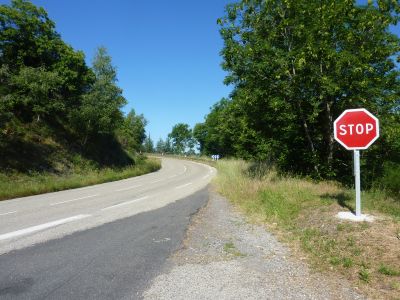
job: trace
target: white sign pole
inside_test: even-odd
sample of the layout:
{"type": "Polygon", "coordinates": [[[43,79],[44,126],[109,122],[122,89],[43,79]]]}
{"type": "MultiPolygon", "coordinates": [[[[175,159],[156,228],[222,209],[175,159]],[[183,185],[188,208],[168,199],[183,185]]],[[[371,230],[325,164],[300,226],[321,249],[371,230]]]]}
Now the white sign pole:
{"type": "Polygon", "coordinates": [[[356,200],[356,216],[359,217],[361,216],[361,200],[360,181],[360,154],[359,150],[354,150],[354,170],[355,180],[356,200]]]}

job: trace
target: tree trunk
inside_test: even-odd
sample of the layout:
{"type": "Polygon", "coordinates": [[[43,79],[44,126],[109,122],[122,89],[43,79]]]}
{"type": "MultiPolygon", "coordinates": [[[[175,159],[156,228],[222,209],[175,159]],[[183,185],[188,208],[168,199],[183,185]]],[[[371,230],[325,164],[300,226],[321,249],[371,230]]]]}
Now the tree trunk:
{"type": "Polygon", "coordinates": [[[327,150],[326,161],[329,168],[330,169],[332,169],[333,153],[334,138],[333,129],[333,118],[331,110],[331,105],[329,101],[325,101],[326,126],[325,125],[326,130],[325,135],[325,139],[327,143],[327,150]]]}
{"type": "MultiPolygon", "coordinates": [[[[312,140],[307,122],[307,121],[302,111],[300,101],[297,101],[297,105],[298,109],[301,119],[303,127],[306,137],[308,143],[312,154],[313,158],[315,158],[318,156],[317,155],[314,144],[312,140]]],[[[314,169],[317,175],[320,176],[320,174],[318,166],[314,160],[313,165],[314,163],[314,169]]]]}

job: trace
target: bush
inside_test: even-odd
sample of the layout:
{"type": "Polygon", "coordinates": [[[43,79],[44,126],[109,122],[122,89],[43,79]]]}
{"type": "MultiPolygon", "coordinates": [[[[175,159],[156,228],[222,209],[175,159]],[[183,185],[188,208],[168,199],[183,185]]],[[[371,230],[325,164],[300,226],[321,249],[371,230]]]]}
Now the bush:
{"type": "Polygon", "coordinates": [[[384,169],[383,176],[379,179],[377,183],[379,188],[381,188],[387,191],[391,194],[396,197],[400,196],[400,164],[399,164],[391,162],[384,164],[384,169]]]}

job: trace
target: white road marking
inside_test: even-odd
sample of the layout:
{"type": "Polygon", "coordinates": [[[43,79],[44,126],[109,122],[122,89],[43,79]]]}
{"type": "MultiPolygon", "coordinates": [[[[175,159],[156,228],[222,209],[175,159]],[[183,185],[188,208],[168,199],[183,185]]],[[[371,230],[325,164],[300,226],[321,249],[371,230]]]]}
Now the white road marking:
{"type": "Polygon", "coordinates": [[[145,197],[140,198],[129,201],[128,201],[114,205],[101,209],[101,211],[103,211],[114,208],[127,205],[149,198],[149,196],[145,196],[145,197]]]}
{"type": "Polygon", "coordinates": [[[78,215],[71,217],[54,221],[52,222],[46,223],[39,225],[27,228],[12,232],[0,235],[0,241],[20,236],[39,231],[53,227],[60,225],[78,220],[89,217],[92,215],[87,215],[81,214],[83,215],[78,215]]]}
{"type": "Polygon", "coordinates": [[[114,190],[116,191],[120,192],[118,191],[124,191],[136,188],[143,186],[143,184],[139,185],[133,186],[126,188],[114,190]]]}
{"type": "Polygon", "coordinates": [[[183,172],[184,174],[187,170],[187,167],[185,165],[184,168],[184,172],[183,172]]]}
{"type": "Polygon", "coordinates": [[[164,180],[165,179],[161,179],[153,181],[149,184],[160,182],[164,180]]]}
{"type": "Polygon", "coordinates": [[[183,188],[192,184],[192,182],[176,187],[175,189],[178,189],[183,188]]]}
{"type": "Polygon", "coordinates": [[[95,197],[99,195],[100,194],[94,194],[96,195],[91,195],[83,197],[73,199],[59,202],[50,204],[50,206],[53,206],[62,204],[76,201],[89,198],[95,197]]]}
{"type": "Polygon", "coordinates": [[[13,214],[18,212],[16,211],[10,211],[12,212],[0,213],[0,216],[3,216],[13,214]]]}

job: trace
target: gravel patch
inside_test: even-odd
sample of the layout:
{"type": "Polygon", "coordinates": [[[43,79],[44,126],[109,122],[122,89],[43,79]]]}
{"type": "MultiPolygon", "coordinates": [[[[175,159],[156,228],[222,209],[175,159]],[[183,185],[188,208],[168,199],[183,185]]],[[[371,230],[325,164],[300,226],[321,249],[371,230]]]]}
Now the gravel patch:
{"type": "Polygon", "coordinates": [[[308,268],[306,264],[291,257],[290,250],[278,241],[273,235],[266,231],[264,227],[247,223],[244,217],[233,209],[227,200],[214,192],[210,190],[210,199],[206,207],[201,210],[193,219],[182,248],[169,259],[165,272],[154,279],[150,287],[143,295],[145,299],[365,299],[343,279],[329,278],[324,275],[313,272],[308,268]]]}

